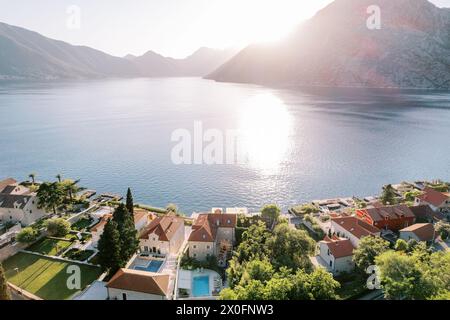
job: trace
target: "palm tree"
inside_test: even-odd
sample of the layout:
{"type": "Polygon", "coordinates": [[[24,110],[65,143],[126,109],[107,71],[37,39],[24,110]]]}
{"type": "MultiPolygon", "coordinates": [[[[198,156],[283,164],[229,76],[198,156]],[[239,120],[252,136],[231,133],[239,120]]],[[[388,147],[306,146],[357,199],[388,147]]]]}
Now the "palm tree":
{"type": "Polygon", "coordinates": [[[34,173],[30,173],[28,177],[31,179],[33,186],[35,183],[36,174],[34,173]]]}
{"type": "Polygon", "coordinates": [[[59,183],[61,183],[62,179],[62,175],[61,174],[57,174],[56,177],[59,183]]]}
{"type": "Polygon", "coordinates": [[[70,201],[74,201],[73,200],[74,195],[82,191],[86,189],[83,187],[79,187],[78,184],[81,181],[79,180],[75,180],[67,179],[63,181],[62,182],[62,186],[66,195],[66,196],[70,201]]]}
{"type": "Polygon", "coordinates": [[[58,183],[49,183],[47,182],[40,185],[38,191],[37,190],[38,206],[39,208],[43,208],[47,210],[52,210],[55,215],[57,212],[57,207],[62,204],[64,197],[64,191],[58,183]]]}

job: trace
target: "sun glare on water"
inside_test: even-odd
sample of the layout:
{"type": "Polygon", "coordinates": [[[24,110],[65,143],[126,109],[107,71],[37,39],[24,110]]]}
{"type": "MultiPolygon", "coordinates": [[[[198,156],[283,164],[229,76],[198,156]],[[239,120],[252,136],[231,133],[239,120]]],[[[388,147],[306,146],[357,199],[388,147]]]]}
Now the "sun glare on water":
{"type": "Polygon", "coordinates": [[[289,150],[290,142],[289,135],[291,130],[292,120],[285,104],[273,94],[262,94],[251,98],[243,105],[240,117],[240,127],[242,150],[246,157],[250,167],[261,171],[266,174],[272,174],[278,171],[286,154],[289,150]]]}

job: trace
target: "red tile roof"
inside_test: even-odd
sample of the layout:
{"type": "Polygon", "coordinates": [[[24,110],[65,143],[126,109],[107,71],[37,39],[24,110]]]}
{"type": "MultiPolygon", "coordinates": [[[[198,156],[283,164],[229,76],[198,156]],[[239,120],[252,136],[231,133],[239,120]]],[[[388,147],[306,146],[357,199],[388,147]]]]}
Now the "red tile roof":
{"type": "Polygon", "coordinates": [[[112,214],[107,214],[103,215],[99,222],[90,229],[91,232],[98,232],[99,230],[104,228],[104,227],[107,223],[112,217],[112,214]]]}
{"type": "Polygon", "coordinates": [[[127,269],[120,269],[111,279],[107,284],[106,287],[132,291],[163,296],[167,296],[169,280],[169,275],[165,274],[159,274],[142,271],[127,269]]]}
{"type": "Polygon", "coordinates": [[[145,217],[148,217],[151,213],[148,211],[144,209],[138,208],[134,208],[134,222],[135,224],[139,222],[139,221],[145,217]]]}
{"type": "Polygon", "coordinates": [[[338,258],[352,256],[354,248],[350,240],[348,239],[341,239],[334,236],[331,240],[327,235],[323,241],[321,241],[321,242],[326,244],[329,249],[331,254],[336,258],[338,258]]]}
{"type": "Polygon", "coordinates": [[[379,229],[353,216],[348,216],[350,217],[331,218],[332,223],[334,223],[338,225],[359,239],[365,236],[373,235],[380,232],[379,229]]]}
{"type": "Polygon", "coordinates": [[[401,204],[402,205],[383,206],[358,210],[358,212],[363,212],[369,216],[374,222],[381,221],[385,220],[386,218],[393,219],[399,219],[404,217],[409,218],[413,218],[415,216],[408,206],[401,204]]]}
{"type": "Polygon", "coordinates": [[[423,190],[423,194],[419,195],[418,198],[419,198],[421,202],[425,202],[437,207],[441,206],[445,201],[449,199],[449,196],[441,192],[435,190],[429,187],[427,187],[423,190]]]}
{"type": "Polygon", "coordinates": [[[430,241],[434,240],[435,236],[435,230],[433,224],[429,223],[422,223],[420,224],[415,224],[408,227],[400,230],[400,232],[408,232],[408,231],[413,233],[422,241],[430,241]]]}
{"type": "Polygon", "coordinates": [[[162,216],[164,217],[159,217],[153,220],[140,237],[142,239],[147,239],[150,234],[154,233],[159,236],[158,241],[169,241],[175,234],[179,228],[184,228],[184,221],[182,218],[175,216],[162,216]]]}
{"type": "Polygon", "coordinates": [[[410,207],[410,209],[414,214],[417,218],[423,218],[433,220],[443,220],[445,217],[445,215],[439,212],[434,212],[428,204],[421,204],[423,205],[414,206],[410,207]]]}
{"type": "Polygon", "coordinates": [[[204,242],[214,242],[216,238],[217,230],[219,228],[235,228],[237,223],[237,214],[220,214],[216,213],[214,214],[200,214],[195,221],[192,227],[192,231],[189,238],[189,241],[204,242]]]}

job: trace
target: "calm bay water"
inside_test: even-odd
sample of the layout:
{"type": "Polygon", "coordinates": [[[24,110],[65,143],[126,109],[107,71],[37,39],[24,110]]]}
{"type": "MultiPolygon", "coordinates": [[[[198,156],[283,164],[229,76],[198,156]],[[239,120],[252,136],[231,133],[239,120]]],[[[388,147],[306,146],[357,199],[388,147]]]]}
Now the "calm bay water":
{"type": "Polygon", "coordinates": [[[52,179],[59,173],[66,177],[80,178],[83,185],[101,192],[125,193],[127,187],[132,187],[136,201],[158,206],[174,202],[186,213],[218,207],[246,206],[255,210],[266,203],[275,202],[286,208],[290,205],[320,198],[339,196],[364,196],[378,193],[383,184],[407,180],[440,178],[450,180],[450,93],[436,92],[333,89],[273,89],[243,84],[225,84],[194,78],[144,79],[49,83],[0,83],[0,178],[9,176],[25,180],[30,172],[37,172],[39,180],[52,179]],[[247,163],[231,165],[173,165],[171,151],[175,143],[171,141],[172,131],[183,128],[193,131],[195,121],[202,121],[203,129],[239,130],[245,143],[247,163]]]}

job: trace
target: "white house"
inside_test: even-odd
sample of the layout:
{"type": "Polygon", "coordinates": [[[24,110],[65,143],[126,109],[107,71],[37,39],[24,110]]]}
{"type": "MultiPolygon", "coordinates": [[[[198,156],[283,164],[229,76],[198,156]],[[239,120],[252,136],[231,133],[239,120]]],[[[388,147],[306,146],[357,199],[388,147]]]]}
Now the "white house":
{"type": "Polygon", "coordinates": [[[209,256],[216,256],[220,262],[224,263],[226,259],[226,255],[231,251],[235,241],[235,230],[237,222],[237,214],[222,214],[219,210],[215,213],[199,214],[192,227],[192,230],[188,240],[189,242],[189,256],[190,256],[198,260],[204,260],[209,256]]]}
{"type": "Polygon", "coordinates": [[[140,237],[140,248],[142,252],[162,254],[164,255],[177,254],[184,241],[185,235],[184,221],[182,218],[175,216],[165,216],[163,217],[159,217],[155,219],[145,228],[140,237]]]}
{"type": "Polygon", "coordinates": [[[108,299],[113,300],[168,300],[170,296],[169,289],[169,274],[164,274],[154,273],[129,269],[120,269],[111,279],[106,286],[108,293],[108,299]]]}
{"type": "Polygon", "coordinates": [[[419,223],[410,226],[399,231],[400,233],[400,239],[402,239],[406,241],[412,240],[412,239],[420,242],[422,241],[426,242],[430,242],[434,240],[435,238],[435,231],[434,227],[432,223],[419,223]]]}
{"type": "Polygon", "coordinates": [[[435,190],[429,187],[425,187],[422,194],[415,198],[415,205],[427,204],[431,207],[433,211],[444,213],[450,213],[450,195],[447,193],[443,193],[435,190]]]}
{"type": "Polygon", "coordinates": [[[9,178],[0,182],[0,221],[5,222],[11,221],[14,222],[18,222],[25,226],[29,225],[42,218],[47,214],[44,209],[38,209],[38,200],[36,194],[32,192],[27,188],[18,184],[14,179],[9,178]]]}
{"type": "Polygon", "coordinates": [[[358,247],[361,238],[372,235],[373,236],[380,236],[380,230],[377,228],[353,216],[349,216],[347,217],[339,217],[331,218],[331,232],[340,237],[344,237],[350,240],[352,244],[355,248],[358,247]]]}
{"type": "Polygon", "coordinates": [[[135,227],[139,234],[144,230],[155,217],[153,214],[148,211],[144,209],[136,208],[134,208],[134,221],[135,227]]]}
{"type": "Polygon", "coordinates": [[[319,242],[319,246],[320,252],[317,260],[322,262],[322,265],[330,272],[334,274],[338,274],[344,272],[350,272],[354,270],[355,265],[352,259],[353,255],[354,246],[349,239],[341,238],[334,236],[330,239],[327,235],[324,240],[319,242]]]}
{"type": "Polygon", "coordinates": [[[92,235],[92,246],[97,247],[99,241],[102,234],[103,234],[104,228],[108,222],[112,217],[112,214],[104,214],[101,218],[99,222],[90,229],[90,231],[92,235]]]}

